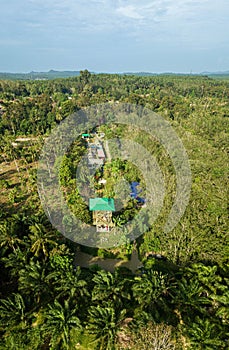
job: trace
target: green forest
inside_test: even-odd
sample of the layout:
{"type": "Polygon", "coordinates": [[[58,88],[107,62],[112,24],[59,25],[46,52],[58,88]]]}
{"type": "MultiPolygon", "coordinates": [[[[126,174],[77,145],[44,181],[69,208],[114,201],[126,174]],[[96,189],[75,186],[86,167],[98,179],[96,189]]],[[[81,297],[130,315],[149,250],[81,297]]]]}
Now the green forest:
{"type": "MultiPolygon", "coordinates": [[[[0,188],[1,192],[0,209],[0,247],[1,269],[0,292],[0,350],[68,349],[91,350],[216,350],[229,348],[229,333],[228,214],[228,154],[229,80],[195,75],[169,75],[143,76],[108,74],[93,74],[84,69],[77,77],[41,80],[0,80],[0,188]],[[166,195],[161,213],[150,228],[133,242],[124,236],[119,246],[108,249],[86,247],[69,240],[53,227],[44,212],[39,196],[37,184],[37,167],[42,148],[51,131],[70,115],[86,107],[98,104],[119,102],[133,104],[160,114],[173,128],[183,143],[189,159],[192,176],[192,185],[189,203],[180,221],[174,229],[167,233],[162,230],[173,202],[176,183],[173,167],[167,153],[161,146],[130,127],[100,125],[98,130],[107,141],[113,137],[130,137],[143,146],[156,157],[165,180],[166,195]],[[96,265],[97,256],[104,262],[108,259],[122,260],[127,263],[112,269],[96,265]],[[87,267],[79,261],[83,253],[95,257],[95,263],[87,267]],[[134,270],[128,267],[135,252],[142,267],[134,270]]],[[[86,149],[86,141],[80,137],[75,140],[61,161],[59,179],[63,194],[73,213],[87,224],[92,222],[91,214],[76,187],[75,176],[77,166],[86,149]]],[[[99,196],[113,197],[116,181],[124,176],[127,181],[140,181],[144,193],[144,182],[138,169],[129,162],[115,159],[105,163],[103,170],[106,186],[100,185],[96,181],[101,178],[101,172],[96,172],[95,185],[99,196]]],[[[135,200],[130,200],[122,211],[114,214],[114,223],[120,227],[139,212],[140,208],[135,200]]]]}

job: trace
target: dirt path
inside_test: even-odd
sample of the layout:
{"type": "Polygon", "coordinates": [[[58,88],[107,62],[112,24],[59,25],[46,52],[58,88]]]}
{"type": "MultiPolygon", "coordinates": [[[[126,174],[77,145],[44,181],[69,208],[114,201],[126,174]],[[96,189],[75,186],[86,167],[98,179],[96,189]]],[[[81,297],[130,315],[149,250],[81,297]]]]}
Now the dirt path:
{"type": "Polygon", "coordinates": [[[134,274],[136,270],[142,266],[142,264],[138,257],[138,254],[136,250],[134,250],[131,256],[131,259],[127,261],[119,259],[105,259],[97,257],[81,252],[80,251],[76,253],[75,258],[75,264],[80,266],[83,267],[87,268],[93,265],[97,265],[107,271],[114,272],[115,268],[120,267],[126,267],[132,271],[134,274]]]}
{"type": "MultiPolygon", "coordinates": [[[[132,253],[131,258],[130,260],[114,259],[105,259],[97,257],[95,257],[86,253],[84,253],[80,251],[76,252],[74,261],[76,265],[87,268],[93,265],[97,265],[101,267],[103,269],[107,271],[114,272],[115,268],[120,267],[126,267],[132,271],[134,273],[135,273],[137,269],[143,266],[141,262],[138,257],[138,254],[136,249],[134,249],[132,253]]],[[[109,148],[108,142],[106,139],[103,143],[104,148],[107,160],[109,161],[112,159],[111,156],[109,148]]]]}
{"type": "Polygon", "coordinates": [[[108,162],[109,161],[112,159],[111,156],[109,148],[108,142],[106,139],[104,142],[104,147],[108,162]]]}

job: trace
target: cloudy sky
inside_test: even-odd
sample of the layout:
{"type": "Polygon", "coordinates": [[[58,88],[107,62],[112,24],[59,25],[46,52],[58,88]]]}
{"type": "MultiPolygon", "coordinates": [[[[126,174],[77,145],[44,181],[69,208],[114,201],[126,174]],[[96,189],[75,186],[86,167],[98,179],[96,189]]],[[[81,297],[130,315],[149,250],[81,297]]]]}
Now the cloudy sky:
{"type": "Polygon", "coordinates": [[[46,71],[50,69],[65,70],[77,70],[86,68],[91,71],[102,72],[146,71],[153,72],[193,72],[229,70],[229,0],[87,0],[1,0],[0,13],[0,71],[11,72],[46,71]]]}

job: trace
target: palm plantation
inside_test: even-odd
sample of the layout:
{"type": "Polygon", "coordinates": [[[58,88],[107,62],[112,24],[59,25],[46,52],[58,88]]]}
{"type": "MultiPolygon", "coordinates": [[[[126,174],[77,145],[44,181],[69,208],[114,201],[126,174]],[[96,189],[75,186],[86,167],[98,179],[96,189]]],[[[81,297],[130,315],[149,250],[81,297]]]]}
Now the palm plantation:
{"type": "MultiPolygon", "coordinates": [[[[50,349],[87,350],[225,350],[229,348],[228,319],[228,276],[227,195],[225,190],[227,186],[229,90],[228,80],[218,80],[205,76],[178,76],[172,75],[144,76],[109,74],[93,74],[83,70],[78,77],[72,77],[68,79],[25,81],[0,80],[0,134],[1,163],[0,186],[1,193],[0,208],[0,260],[1,268],[0,291],[0,350],[46,350],[50,349]],[[86,224],[91,224],[92,218],[86,199],[91,193],[92,183],[102,195],[113,196],[117,182],[121,184],[117,191],[117,200],[124,194],[121,203],[123,208],[114,213],[113,220],[117,228],[124,229],[118,245],[109,249],[85,247],[66,238],[51,225],[41,205],[37,184],[37,166],[42,146],[53,128],[71,113],[87,106],[104,103],[121,105],[125,103],[136,103],[143,114],[144,107],[159,114],[169,122],[184,143],[192,171],[192,186],[190,200],[185,212],[178,225],[170,232],[164,232],[164,226],[173,204],[176,191],[176,177],[170,157],[157,140],[131,126],[111,124],[103,125],[102,117],[94,117],[98,133],[104,133],[104,141],[124,139],[139,143],[155,157],[163,174],[166,191],[161,211],[151,227],[146,227],[144,220],[137,220],[137,227],[143,232],[134,245],[130,237],[126,237],[124,225],[141,211],[141,205],[129,197],[129,183],[133,181],[140,182],[144,193],[145,180],[141,170],[127,160],[116,158],[97,171],[96,176],[107,181],[105,185],[96,184],[94,175],[88,177],[85,167],[80,175],[82,195],[76,183],[77,166],[87,149],[85,141],[79,134],[62,159],[51,160],[60,171],[58,175],[59,185],[63,198],[74,215],[86,224]],[[141,264],[134,270],[121,266],[114,269],[103,269],[96,265],[96,256],[128,260],[134,250],[141,264]],[[75,261],[78,253],[88,253],[95,264],[89,267],[77,266],[75,261]],[[17,138],[29,138],[28,142],[16,142],[17,138]],[[91,188],[84,187],[89,178],[91,188]]],[[[125,104],[126,112],[130,111],[130,104],[125,104]]],[[[88,122],[85,132],[91,132],[88,122]]]]}

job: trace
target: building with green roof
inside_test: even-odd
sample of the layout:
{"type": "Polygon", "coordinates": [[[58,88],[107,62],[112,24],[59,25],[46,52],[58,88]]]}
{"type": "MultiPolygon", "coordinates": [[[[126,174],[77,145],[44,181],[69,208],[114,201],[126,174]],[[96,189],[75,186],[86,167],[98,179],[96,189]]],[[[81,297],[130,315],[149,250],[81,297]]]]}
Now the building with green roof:
{"type": "Polygon", "coordinates": [[[89,201],[89,209],[92,211],[115,211],[114,199],[112,198],[90,198],[89,201]]]}
{"type": "Polygon", "coordinates": [[[112,221],[112,212],[115,211],[114,199],[112,198],[90,198],[89,201],[89,208],[93,213],[93,224],[96,225],[97,231],[98,232],[107,232],[111,229],[109,228],[115,225],[112,221]]]}
{"type": "Polygon", "coordinates": [[[84,133],[80,136],[82,136],[82,138],[90,138],[92,136],[88,133],[84,133]]]}

